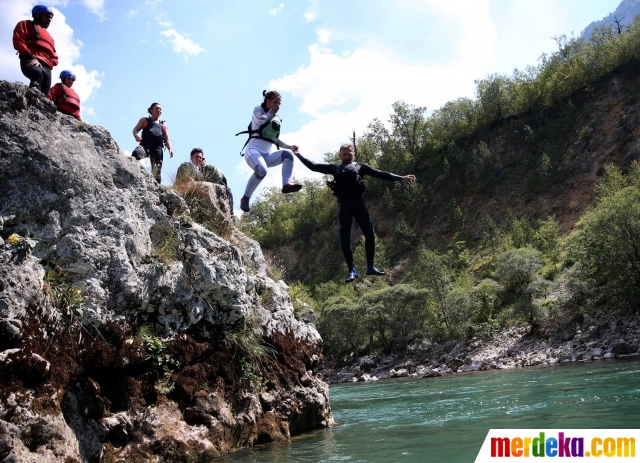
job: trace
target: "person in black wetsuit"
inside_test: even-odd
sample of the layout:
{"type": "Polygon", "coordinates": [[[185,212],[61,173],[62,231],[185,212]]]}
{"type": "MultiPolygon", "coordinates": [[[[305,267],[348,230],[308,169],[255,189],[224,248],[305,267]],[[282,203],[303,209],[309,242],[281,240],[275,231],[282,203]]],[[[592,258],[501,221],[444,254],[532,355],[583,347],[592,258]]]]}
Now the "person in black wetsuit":
{"type": "Polygon", "coordinates": [[[330,163],[324,164],[315,163],[305,158],[295,149],[294,153],[306,167],[315,172],[333,176],[335,181],[328,183],[338,200],[338,221],[341,246],[349,271],[346,283],[351,282],[359,276],[354,264],[353,253],[350,242],[352,221],[355,219],[365,238],[365,249],[367,261],[366,275],[384,275],[385,273],[374,266],[375,248],[375,237],[372,221],[363,199],[363,194],[365,190],[364,179],[365,175],[391,181],[413,182],[417,179],[413,174],[402,176],[378,170],[366,164],[354,161],[355,155],[353,145],[345,144],[340,147],[339,156],[342,162],[341,164],[330,163]]]}

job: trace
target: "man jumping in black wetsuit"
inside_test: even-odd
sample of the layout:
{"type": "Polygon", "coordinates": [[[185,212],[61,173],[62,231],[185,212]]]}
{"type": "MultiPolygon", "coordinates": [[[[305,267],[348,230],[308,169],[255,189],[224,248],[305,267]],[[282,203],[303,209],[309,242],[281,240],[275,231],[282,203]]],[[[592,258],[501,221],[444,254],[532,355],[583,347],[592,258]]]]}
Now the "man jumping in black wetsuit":
{"type": "Polygon", "coordinates": [[[367,275],[384,275],[385,273],[374,266],[375,248],[375,237],[371,218],[362,196],[365,190],[364,179],[365,175],[391,181],[414,182],[417,178],[413,175],[401,176],[391,173],[378,170],[366,164],[354,161],[355,154],[353,146],[349,144],[344,144],[340,147],[339,156],[342,162],[338,165],[333,163],[321,164],[308,160],[295,150],[294,153],[306,167],[313,171],[334,176],[334,181],[329,184],[338,200],[338,216],[339,232],[342,250],[349,270],[349,274],[346,280],[347,284],[359,277],[354,265],[353,253],[350,242],[352,221],[355,219],[365,238],[365,249],[367,261],[367,275]]]}

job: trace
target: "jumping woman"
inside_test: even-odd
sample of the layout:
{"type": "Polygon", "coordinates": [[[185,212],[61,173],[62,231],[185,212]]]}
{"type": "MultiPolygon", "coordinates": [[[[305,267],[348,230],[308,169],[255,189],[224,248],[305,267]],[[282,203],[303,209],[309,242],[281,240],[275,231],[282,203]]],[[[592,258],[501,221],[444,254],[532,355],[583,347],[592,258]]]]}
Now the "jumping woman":
{"type": "Polygon", "coordinates": [[[301,185],[291,183],[294,157],[292,152],[298,150],[298,145],[289,145],[279,140],[281,121],[277,114],[282,100],[281,95],[276,91],[267,91],[263,91],[264,101],[254,109],[248,130],[237,134],[248,133],[249,137],[242,152],[246,162],[254,172],[247,184],[244,195],[240,202],[240,207],[245,213],[250,210],[249,203],[251,196],[259,184],[266,176],[268,168],[282,164],[282,193],[292,193],[301,190],[301,185]],[[271,153],[271,148],[275,144],[278,150],[271,153]]]}

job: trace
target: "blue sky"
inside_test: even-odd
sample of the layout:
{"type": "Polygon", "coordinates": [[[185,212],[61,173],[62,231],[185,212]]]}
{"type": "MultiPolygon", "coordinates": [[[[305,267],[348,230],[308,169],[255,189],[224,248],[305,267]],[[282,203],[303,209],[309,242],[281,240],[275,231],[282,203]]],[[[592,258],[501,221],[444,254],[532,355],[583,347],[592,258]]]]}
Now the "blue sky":
{"type": "MultiPolygon", "coordinates": [[[[245,139],[233,135],[247,127],[253,108],[262,101],[262,89],[277,89],[282,95],[283,142],[299,145],[302,153],[317,161],[346,141],[354,129],[360,135],[375,117],[387,121],[393,103],[400,100],[434,110],[453,98],[474,97],[474,80],[535,64],[541,54],[556,49],[552,36],[578,34],[592,21],[601,19],[616,9],[620,0],[322,0],[253,0],[230,2],[203,0],[50,0],[56,14],[49,29],[56,42],[61,64],[53,70],[56,77],[62,69],[71,69],[78,77],[75,87],[82,99],[84,121],[107,127],[123,151],[131,152],[136,145],[131,131],[153,101],[161,103],[175,153],[171,160],[166,152],[162,183],[167,183],[194,146],[203,148],[208,163],[216,164],[228,178],[237,204],[251,173],[239,154],[245,139]]],[[[33,2],[22,0],[0,0],[0,79],[27,82],[19,71],[19,62],[10,40],[16,22],[29,18],[33,2]]],[[[281,184],[280,167],[271,169],[260,187],[281,184]]],[[[293,173],[299,178],[310,175],[298,162],[293,173]]]]}

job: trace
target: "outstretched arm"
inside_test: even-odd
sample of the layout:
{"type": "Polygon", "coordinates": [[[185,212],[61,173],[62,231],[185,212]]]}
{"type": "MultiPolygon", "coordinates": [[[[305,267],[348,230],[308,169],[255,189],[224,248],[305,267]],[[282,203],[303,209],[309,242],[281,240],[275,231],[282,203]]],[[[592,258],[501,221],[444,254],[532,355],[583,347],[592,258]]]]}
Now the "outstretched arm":
{"type": "Polygon", "coordinates": [[[294,153],[306,167],[315,172],[318,172],[327,175],[331,175],[335,174],[336,170],[336,164],[324,164],[316,163],[310,160],[305,158],[295,149],[294,153]]]}
{"type": "Polygon", "coordinates": [[[389,172],[379,170],[372,167],[367,164],[361,164],[360,173],[362,175],[369,175],[369,176],[389,181],[403,181],[403,177],[389,172]]]}
{"type": "Polygon", "coordinates": [[[416,181],[415,175],[411,174],[406,175],[402,176],[387,172],[376,169],[366,164],[362,164],[361,170],[360,171],[362,175],[367,175],[385,180],[394,181],[399,181],[411,183],[416,181]]]}

